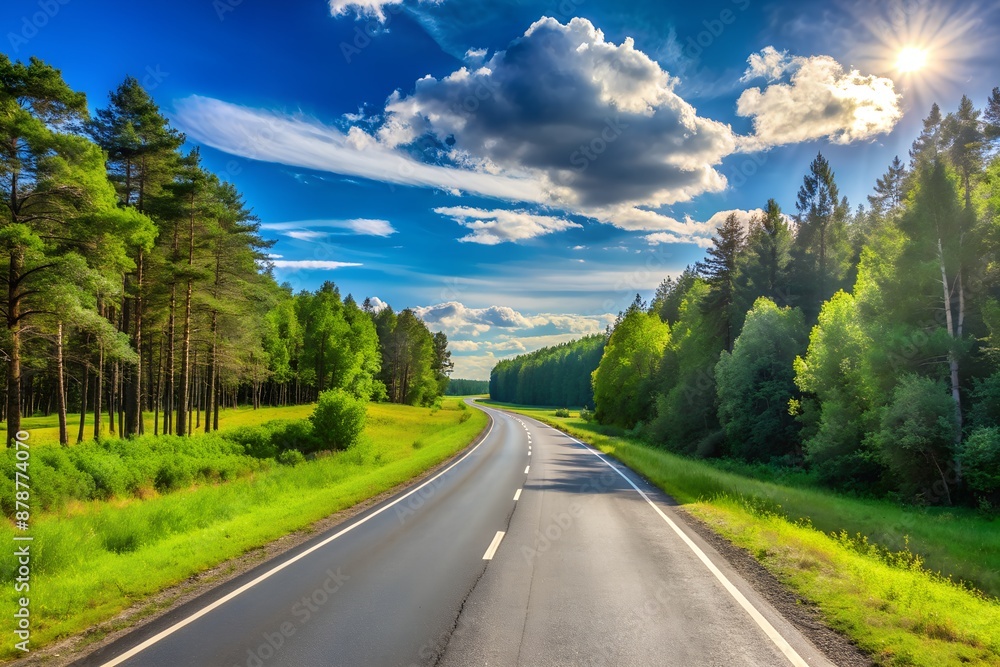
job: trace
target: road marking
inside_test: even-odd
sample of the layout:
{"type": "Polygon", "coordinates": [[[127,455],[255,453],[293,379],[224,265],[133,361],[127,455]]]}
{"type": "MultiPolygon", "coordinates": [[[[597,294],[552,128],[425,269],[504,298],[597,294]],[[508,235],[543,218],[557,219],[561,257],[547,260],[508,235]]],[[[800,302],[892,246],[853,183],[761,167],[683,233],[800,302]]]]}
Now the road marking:
{"type": "Polygon", "coordinates": [[[528,451],[528,456],[531,456],[532,454],[531,449],[530,451],[530,447],[528,451]]]}
{"type": "Polygon", "coordinates": [[[526,466],[524,473],[524,474],[528,474],[529,473],[530,465],[528,466],[526,466]]]}
{"type": "Polygon", "coordinates": [[[491,560],[498,548],[502,540],[505,535],[505,531],[497,531],[497,532],[483,557],[483,560],[491,560]]]}
{"type": "Polygon", "coordinates": [[[787,641],[718,568],[712,561],[680,528],[676,523],[672,520],[627,476],[617,467],[609,462],[602,454],[581,441],[569,436],[571,440],[581,445],[588,451],[596,456],[624,479],[659,515],[687,545],[720,582],[736,601],[752,618],[794,667],[809,667],[807,662],[801,657],[787,641]]]}
{"type": "Polygon", "coordinates": [[[338,538],[382,513],[438,479],[457,466],[474,452],[488,439],[495,423],[494,417],[485,410],[490,418],[490,425],[484,437],[475,446],[459,459],[439,473],[395,500],[317,544],[276,566],[244,585],[188,617],[178,622],[128,651],[105,663],[100,667],[114,667],[124,662],[165,638],[202,617],[289,566],[332,542],[338,538]]]}
{"type": "Polygon", "coordinates": [[[513,498],[514,501],[518,501],[520,497],[522,491],[519,487],[516,491],[513,498]]]}

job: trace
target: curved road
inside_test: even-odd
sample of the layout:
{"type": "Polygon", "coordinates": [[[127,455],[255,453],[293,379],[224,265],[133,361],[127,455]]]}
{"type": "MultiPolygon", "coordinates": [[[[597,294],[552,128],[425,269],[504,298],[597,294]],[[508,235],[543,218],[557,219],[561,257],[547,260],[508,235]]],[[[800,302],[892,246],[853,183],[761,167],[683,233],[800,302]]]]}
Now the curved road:
{"type": "Polygon", "coordinates": [[[316,667],[374,665],[531,665],[825,666],[832,664],[733,572],[722,558],[679,520],[668,499],[633,474],[578,441],[532,419],[482,407],[492,418],[490,430],[481,442],[435,476],[174,611],[76,663],[82,665],[180,667],[316,667]]]}

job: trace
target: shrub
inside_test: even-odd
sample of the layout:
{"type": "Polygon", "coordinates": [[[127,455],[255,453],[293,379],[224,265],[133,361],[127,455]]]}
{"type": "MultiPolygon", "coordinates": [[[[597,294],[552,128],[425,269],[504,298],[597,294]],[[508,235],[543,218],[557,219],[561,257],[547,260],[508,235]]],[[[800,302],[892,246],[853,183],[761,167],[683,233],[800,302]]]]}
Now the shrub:
{"type": "Polygon", "coordinates": [[[278,457],[278,462],[284,465],[294,466],[305,462],[305,456],[299,451],[294,449],[290,449],[282,452],[278,457]]]}
{"type": "Polygon", "coordinates": [[[555,417],[566,418],[570,417],[570,413],[568,409],[560,408],[555,411],[555,417]]]}
{"type": "Polygon", "coordinates": [[[344,390],[338,388],[322,392],[319,397],[318,404],[310,419],[313,429],[313,435],[324,445],[332,449],[346,449],[357,442],[364,428],[367,415],[367,404],[344,390]]]}
{"type": "Polygon", "coordinates": [[[273,438],[269,427],[273,422],[260,426],[244,426],[231,429],[220,434],[225,439],[238,444],[242,446],[247,455],[257,458],[274,458],[279,454],[279,449],[273,438]]]}
{"type": "Polygon", "coordinates": [[[313,424],[305,420],[279,420],[270,422],[266,425],[269,429],[271,441],[278,451],[284,451],[294,449],[304,453],[310,453],[323,448],[323,443],[319,437],[313,424]]]}
{"type": "Polygon", "coordinates": [[[978,429],[969,436],[964,444],[961,455],[965,480],[970,490],[988,500],[1000,500],[1000,428],[996,427],[978,429]]]}
{"type": "Polygon", "coordinates": [[[592,411],[587,408],[580,409],[579,415],[580,419],[586,422],[590,422],[594,420],[594,415],[592,411]]]}
{"type": "Polygon", "coordinates": [[[952,460],[955,431],[955,405],[946,387],[941,383],[932,379],[911,374],[903,377],[894,392],[892,400],[882,413],[880,430],[873,437],[895,477],[900,491],[908,496],[920,496],[931,502],[952,502],[946,471],[952,460]]]}

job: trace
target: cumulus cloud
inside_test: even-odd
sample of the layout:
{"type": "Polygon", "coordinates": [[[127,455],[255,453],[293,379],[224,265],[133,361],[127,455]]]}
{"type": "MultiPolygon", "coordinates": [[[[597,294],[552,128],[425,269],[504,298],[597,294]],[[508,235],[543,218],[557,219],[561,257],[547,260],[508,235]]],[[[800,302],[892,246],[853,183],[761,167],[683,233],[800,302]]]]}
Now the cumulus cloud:
{"type": "Polygon", "coordinates": [[[717,212],[704,223],[700,223],[689,220],[687,224],[701,231],[699,236],[683,237],[671,232],[660,232],[649,234],[644,237],[650,246],[656,246],[662,244],[691,243],[703,248],[712,247],[711,235],[732,214],[736,215],[745,232],[749,231],[751,221],[756,217],[764,216],[764,212],[760,209],[746,210],[734,209],[717,212]]]}
{"type": "Polygon", "coordinates": [[[598,315],[573,315],[544,313],[536,315],[525,315],[507,306],[492,306],[484,308],[471,308],[456,300],[429,306],[414,308],[414,313],[432,328],[438,327],[450,335],[470,335],[477,337],[494,329],[500,329],[510,333],[543,330],[568,334],[583,335],[603,331],[607,324],[614,320],[615,316],[610,314],[598,315]]]}
{"type": "Polygon", "coordinates": [[[369,305],[372,311],[377,313],[384,309],[388,307],[388,304],[376,296],[372,296],[368,298],[369,305]]]}
{"type": "MultiPolygon", "coordinates": [[[[575,18],[565,25],[550,17],[535,22],[525,34],[474,71],[464,67],[440,79],[428,76],[418,80],[411,95],[393,94],[386,105],[386,123],[378,136],[387,145],[400,145],[428,135],[451,142],[452,158],[502,173],[534,173],[554,202],[581,212],[614,212],[610,207],[658,207],[723,189],[726,181],[714,167],[737,147],[730,126],[699,116],[694,108],[674,92],[674,80],[627,38],[620,46],[606,40],[604,34],[586,19],[575,18]]],[[[597,216],[616,225],[618,220],[597,216]]]]}
{"type": "Polygon", "coordinates": [[[268,263],[279,269],[308,269],[331,270],[350,267],[359,267],[363,265],[359,263],[319,260],[272,260],[268,263]]]}
{"type": "Polygon", "coordinates": [[[456,352],[471,352],[478,351],[480,347],[480,344],[474,341],[468,340],[451,340],[448,344],[449,350],[456,352]]]}
{"type": "Polygon", "coordinates": [[[749,139],[745,148],[754,149],[802,142],[826,137],[834,143],[843,144],[866,140],[891,131],[902,115],[893,81],[888,78],[862,74],[856,69],[846,69],[830,56],[799,57],[777,52],[773,47],[769,47],[750,57],[744,80],[765,76],[770,82],[787,77],[789,81],[771,83],[764,88],[754,87],[743,92],[736,105],[739,115],[753,118],[755,136],[749,139]]]}
{"type": "Polygon", "coordinates": [[[461,241],[489,245],[525,240],[582,226],[565,219],[526,212],[499,209],[487,210],[468,207],[440,207],[433,210],[439,214],[448,217],[473,232],[459,239],[461,241]]]}

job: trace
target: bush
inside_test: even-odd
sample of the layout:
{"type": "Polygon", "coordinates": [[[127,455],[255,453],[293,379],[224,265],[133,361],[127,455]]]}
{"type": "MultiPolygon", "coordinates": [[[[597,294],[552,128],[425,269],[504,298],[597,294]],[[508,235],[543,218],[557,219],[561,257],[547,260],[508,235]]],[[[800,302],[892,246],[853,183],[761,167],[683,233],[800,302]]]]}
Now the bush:
{"type": "Polygon", "coordinates": [[[278,462],[284,465],[294,466],[305,462],[305,457],[299,450],[291,449],[282,452],[278,457],[278,462]]]}
{"type": "Polygon", "coordinates": [[[323,448],[323,442],[318,438],[314,426],[306,420],[278,420],[267,423],[271,440],[279,452],[294,449],[304,453],[311,453],[323,448]]]}
{"type": "Polygon", "coordinates": [[[586,408],[580,409],[579,415],[580,419],[588,423],[594,420],[594,415],[592,411],[586,408]]]}
{"type": "Polygon", "coordinates": [[[318,404],[310,419],[314,436],[324,445],[332,449],[346,449],[357,442],[364,428],[367,416],[367,407],[365,402],[356,398],[344,390],[338,388],[322,392],[319,397],[318,404]]]}
{"type": "Polygon", "coordinates": [[[894,475],[899,489],[904,495],[915,496],[932,503],[951,502],[947,470],[952,463],[955,431],[955,405],[946,387],[941,383],[932,379],[911,374],[903,377],[894,392],[892,400],[882,413],[880,430],[873,437],[894,475]]]}
{"type": "Polygon", "coordinates": [[[965,479],[969,489],[984,499],[995,502],[1000,500],[1000,428],[996,427],[978,429],[971,434],[964,444],[961,455],[965,479]]]}
{"type": "Polygon", "coordinates": [[[568,409],[560,408],[555,411],[555,417],[566,418],[570,417],[570,413],[568,409]]]}

